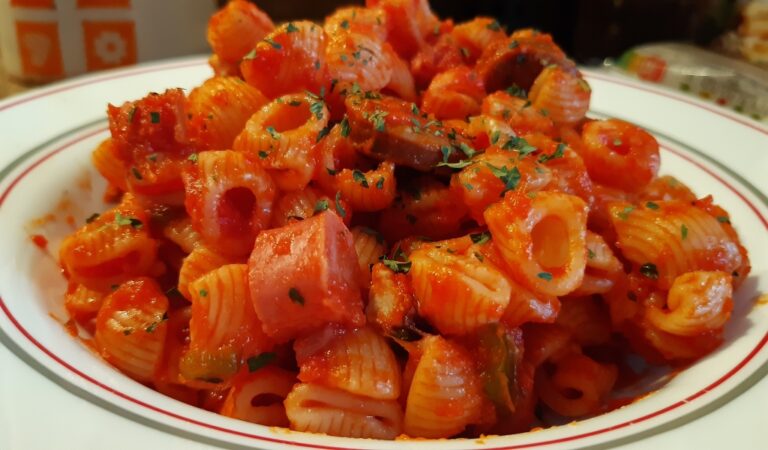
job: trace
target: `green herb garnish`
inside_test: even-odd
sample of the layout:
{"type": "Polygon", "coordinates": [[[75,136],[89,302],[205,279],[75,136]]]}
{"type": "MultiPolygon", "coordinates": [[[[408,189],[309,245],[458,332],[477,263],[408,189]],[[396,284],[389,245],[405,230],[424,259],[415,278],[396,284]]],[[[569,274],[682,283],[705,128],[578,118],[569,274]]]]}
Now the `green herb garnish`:
{"type": "Polygon", "coordinates": [[[249,372],[253,373],[269,364],[276,358],[276,354],[271,352],[265,352],[255,356],[250,357],[246,360],[249,372]]]}
{"type": "Polygon", "coordinates": [[[297,289],[292,287],[289,291],[288,295],[292,302],[302,306],[305,304],[305,299],[297,289]]]}

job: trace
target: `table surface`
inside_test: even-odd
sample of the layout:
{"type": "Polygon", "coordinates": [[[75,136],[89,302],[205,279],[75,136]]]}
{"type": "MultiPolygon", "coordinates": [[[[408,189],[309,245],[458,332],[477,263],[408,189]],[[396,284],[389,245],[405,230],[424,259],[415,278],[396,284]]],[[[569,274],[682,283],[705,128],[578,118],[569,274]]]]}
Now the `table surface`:
{"type": "Polygon", "coordinates": [[[19,81],[9,76],[3,65],[3,54],[0,52],[0,100],[10,96],[36,87],[37,85],[20,83],[19,81]]]}
{"type": "Polygon", "coordinates": [[[5,70],[2,61],[2,53],[0,53],[0,99],[16,94],[35,87],[34,85],[25,85],[10,77],[5,70]]]}

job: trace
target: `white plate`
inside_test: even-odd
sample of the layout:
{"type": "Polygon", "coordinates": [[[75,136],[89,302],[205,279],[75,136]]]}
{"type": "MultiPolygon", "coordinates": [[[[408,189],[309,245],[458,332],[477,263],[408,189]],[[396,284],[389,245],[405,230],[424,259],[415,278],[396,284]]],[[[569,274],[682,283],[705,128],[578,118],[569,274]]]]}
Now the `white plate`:
{"type": "MultiPolygon", "coordinates": [[[[701,195],[711,193],[729,212],[751,254],[753,271],[738,296],[724,346],[674,378],[666,386],[642,400],[600,417],[532,433],[474,440],[385,442],[354,440],[275,430],[226,418],[176,402],[130,380],[94,356],[51,317],[64,318],[61,298],[64,287],[55,259],[57,241],[74,227],[66,221],[69,215],[77,223],[100,208],[101,185],[90,166],[89,153],[106,134],[105,105],[141,97],[148,92],[178,86],[191,88],[210,74],[203,59],[195,58],[139,67],[71,81],[0,103],[0,191],[0,252],[4,256],[0,279],[0,341],[38,373],[31,373],[4,349],[0,350],[0,395],[0,448],[33,448],[34,443],[55,442],[64,447],[101,448],[89,436],[105,438],[103,430],[84,435],[66,433],[67,426],[110,423],[109,435],[124,445],[190,445],[186,440],[227,447],[283,448],[292,444],[304,447],[459,449],[533,448],[562,449],[615,446],[661,432],[670,437],[693,424],[686,424],[734,398],[765,376],[768,358],[768,305],[753,305],[758,292],[768,292],[768,180],[763,176],[768,168],[768,130],[748,120],[676,94],[599,73],[585,72],[594,90],[593,113],[630,120],[650,129],[662,143],[662,172],[676,175],[701,195]],[[43,407],[59,410],[57,429],[66,436],[54,438],[32,431],[38,429],[33,412],[43,407]],[[30,244],[31,233],[42,233],[51,242],[47,253],[30,244]],[[26,404],[40,392],[52,393],[51,402],[26,404]],[[42,224],[33,221],[57,210],[55,218],[42,224]],[[3,428],[9,421],[22,430],[7,434],[3,428]],[[70,406],[77,414],[67,415],[59,406],[70,406]],[[28,412],[25,420],[15,418],[17,410],[28,412]]],[[[718,410],[720,431],[748,422],[747,414],[765,415],[768,402],[768,384],[764,379],[754,390],[758,403],[737,399],[740,409],[727,418],[718,410]]],[[[737,448],[768,446],[768,436],[756,426],[751,433],[729,434],[737,448]]],[[[713,438],[702,440],[702,446],[717,440],[713,438]]]]}

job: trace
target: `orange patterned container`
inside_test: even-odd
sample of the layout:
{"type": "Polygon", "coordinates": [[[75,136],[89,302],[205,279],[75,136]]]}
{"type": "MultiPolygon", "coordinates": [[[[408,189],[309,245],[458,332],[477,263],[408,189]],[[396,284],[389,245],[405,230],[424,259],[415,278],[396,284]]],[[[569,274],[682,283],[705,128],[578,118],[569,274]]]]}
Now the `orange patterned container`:
{"type": "Polygon", "coordinates": [[[205,27],[209,16],[215,11],[217,2],[211,0],[0,0],[0,50],[6,71],[13,77],[29,82],[45,82],[83,73],[130,65],[139,62],[204,52],[208,51],[205,39],[205,27]]]}

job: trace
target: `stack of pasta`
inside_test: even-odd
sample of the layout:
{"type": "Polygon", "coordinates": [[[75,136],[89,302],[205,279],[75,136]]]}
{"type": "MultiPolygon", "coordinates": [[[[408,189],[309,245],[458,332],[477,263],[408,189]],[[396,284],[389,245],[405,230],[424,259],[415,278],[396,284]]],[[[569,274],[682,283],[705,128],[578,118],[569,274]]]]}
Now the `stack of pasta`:
{"type": "Polygon", "coordinates": [[[651,135],[628,122],[586,119],[591,90],[576,67],[547,35],[527,28],[509,34],[495,21],[486,17],[459,24],[437,18],[424,0],[369,0],[367,7],[341,8],[320,24],[302,20],[276,25],[252,3],[235,0],[212,18],[208,29],[215,75],[187,94],[176,88],[108,109],[111,136],[93,152],[93,164],[109,183],[107,198],[117,205],[92,217],[62,244],[59,257],[70,286],[64,302],[73,320],[90,333],[102,357],[130,377],[180,401],[260,424],[340,436],[391,439],[401,436],[433,438],[515,433],[546,425],[542,416],[588,417],[611,409],[611,393],[633,378],[625,357],[638,353],[653,363],[686,364],[715,349],[732,309],[732,292],[749,274],[749,260],[727,215],[710,197],[699,199],[677,179],[657,176],[660,146],[651,135]]]}

